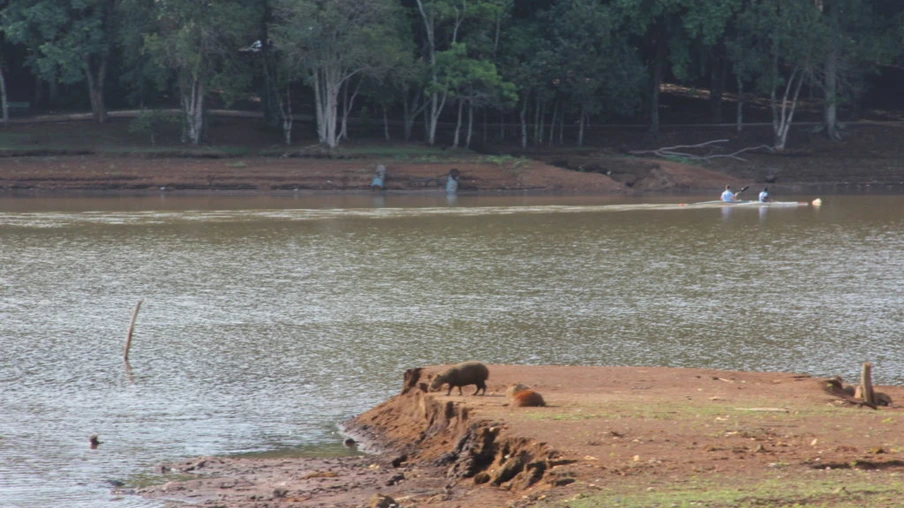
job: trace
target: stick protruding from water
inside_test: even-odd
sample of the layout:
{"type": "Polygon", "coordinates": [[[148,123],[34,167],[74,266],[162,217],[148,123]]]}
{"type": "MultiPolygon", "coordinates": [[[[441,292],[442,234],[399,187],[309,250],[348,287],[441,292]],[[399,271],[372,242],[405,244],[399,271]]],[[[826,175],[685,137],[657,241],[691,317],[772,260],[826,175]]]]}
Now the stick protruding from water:
{"type": "Polygon", "coordinates": [[[135,307],[134,307],[129,327],[126,340],[123,351],[123,359],[126,364],[128,364],[128,357],[133,335],[135,325],[140,307],[144,299],[139,299],[135,307]]]}

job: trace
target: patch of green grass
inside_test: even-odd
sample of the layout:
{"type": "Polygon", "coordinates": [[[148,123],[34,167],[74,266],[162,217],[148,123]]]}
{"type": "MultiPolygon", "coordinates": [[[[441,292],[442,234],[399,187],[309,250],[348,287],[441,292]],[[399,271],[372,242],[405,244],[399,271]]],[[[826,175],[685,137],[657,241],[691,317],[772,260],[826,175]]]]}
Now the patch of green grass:
{"type": "Polygon", "coordinates": [[[551,413],[540,411],[523,414],[526,420],[542,420],[565,421],[577,421],[581,420],[602,418],[606,415],[597,414],[572,412],[573,413],[551,413]]]}
{"type": "Polygon", "coordinates": [[[233,168],[240,169],[245,168],[247,167],[247,163],[243,161],[235,161],[227,164],[228,167],[233,168]]]}
{"type": "Polygon", "coordinates": [[[621,482],[596,493],[583,493],[561,504],[570,508],[611,507],[772,507],[810,507],[861,508],[865,506],[893,506],[904,498],[904,485],[899,474],[879,475],[872,473],[844,474],[839,471],[813,478],[804,478],[793,476],[767,479],[748,483],[737,479],[713,477],[685,482],[654,485],[627,485],[621,482]]]}
{"type": "Polygon", "coordinates": [[[524,166],[530,161],[522,157],[516,157],[508,155],[488,155],[481,157],[481,161],[498,165],[510,165],[516,167],[524,166]]]}
{"type": "Polygon", "coordinates": [[[10,132],[5,129],[0,129],[0,150],[12,150],[21,149],[35,142],[34,139],[30,134],[21,132],[10,132]]]}
{"type": "MultiPolygon", "coordinates": [[[[694,401],[669,403],[652,406],[623,401],[612,401],[603,407],[565,408],[551,408],[523,414],[524,419],[535,420],[576,421],[593,419],[608,420],[654,420],[669,421],[696,427],[702,425],[716,424],[716,428],[708,431],[712,436],[722,435],[726,429],[734,430],[754,428],[786,419],[809,419],[824,420],[845,410],[830,406],[786,407],[787,411],[771,411],[755,410],[768,406],[769,401],[747,401],[741,402],[719,401],[694,401]]],[[[878,423],[881,416],[867,415],[876,418],[878,423]]]]}

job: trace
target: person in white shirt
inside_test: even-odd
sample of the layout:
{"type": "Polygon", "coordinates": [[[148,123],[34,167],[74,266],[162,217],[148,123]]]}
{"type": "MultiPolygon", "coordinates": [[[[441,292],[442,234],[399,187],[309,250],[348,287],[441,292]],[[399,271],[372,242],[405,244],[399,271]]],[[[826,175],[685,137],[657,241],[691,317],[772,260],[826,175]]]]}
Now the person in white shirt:
{"type": "Polygon", "coordinates": [[[730,185],[726,185],[725,189],[721,195],[721,201],[726,202],[733,202],[737,200],[737,193],[732,192],[730,185]]]}
{"type": "Polygon", "coordinates": [[[762,191],[759,194],[758,198],[759,202],[768,202],[769,200],[769,196],[768,189],[764,187],[762,191]]]}

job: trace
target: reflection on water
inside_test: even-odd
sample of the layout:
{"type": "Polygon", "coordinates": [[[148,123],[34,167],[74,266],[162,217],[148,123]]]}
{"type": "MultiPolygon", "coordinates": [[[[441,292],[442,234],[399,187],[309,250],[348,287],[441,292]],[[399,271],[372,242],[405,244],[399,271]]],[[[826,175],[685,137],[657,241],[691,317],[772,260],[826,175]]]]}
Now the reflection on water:
{"type": "Polygon", "coordinates": [[[856,379],[860,360],[873,360],[878,384],[904,384],[904,365],[899,354],[904,257],[904,197],[829,197],[821,209],[685,209],[666,197],[648,200],[543,197],[403,196],[364,193],[357,196],[216,199],[164,199],[0,200],[0,436],[0,496],[5,506],[151,506],[144,499],[114,499],[106,482],[149,470],[157,461],[197,455],[319,449],[342,454],[336,424],[396,393],[407,367],[472,359],[515,364],[646,365],[789,371],[856,379]],[[130,352],[131,374],[123,367],[121,355],[132,308],[143,299],[130,352]],[[92,451],[87,438],[97,433],[104,443],[92,451]]]}

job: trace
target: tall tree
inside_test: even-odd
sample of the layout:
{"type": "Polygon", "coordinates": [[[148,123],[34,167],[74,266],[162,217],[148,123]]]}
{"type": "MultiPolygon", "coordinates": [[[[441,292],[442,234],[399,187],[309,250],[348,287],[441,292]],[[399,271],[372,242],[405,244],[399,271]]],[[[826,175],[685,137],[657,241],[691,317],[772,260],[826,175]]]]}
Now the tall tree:
{"type": "Polygon", "coordinates": [[[542,28],[546,24],[535,18],[529,19],[517,19],[503,32],[498,60],[501,73],[506,80],[514,84],[518,99],[518,114],[520,126],[520,145],[526,149],[530,137],[528,115],[532,104],[536,110],[540,110],[540,96],[547,91],[547,77],[552,74],[548,68],[553,59],[542,28]]]}
{"type": "Polygon", "coordinates": [[[5,127],[9,122],[9,109],[4,69],[5,65],[5,37],[1,24],[0,26],[0,122],[1,120],[5,127]]]}
{"type": "Polygon", "coordinates": [[[445,52],[454,53],[453,45],[461,42],[466,23],[474,21],[493,22],[504,7],[509,4],[502,0],[415,0],[418,15],[421,21],[424,53],[429,73],[426,91],[429,105],[425,112],[426,116],[427,142],[432,145],[435,143],[437,126],[443,110],[453,90],[449,87],[449,78],[455,75],[455,70],[444,68],[442,64],[456,62],[455,58],[440,57],[440,53],[445,52]]]}
{"type": "Polygon", "coordinates": [[[659,98],[663,80],[669,70],[679,78],[688,76],[688,67],[695,42],[704,46],[714,46],[725,32],[727,23],[737,9],[740,0],[614,0],[613,5],[621,15],[628,31],[642,36],[651,66],[650,131],[657,132],[659,125],[659,98]]]}
{"type": "Polygon", "coordinates": [[[865,74],[873,71],[877,62],[890,61],[894,54],[900,51],[897,44],[891,44],[888,35],[897,28],[894,23],[896,16],[882,17],[875,9],[881,2],[862,0],[814,0],[815,7],[821,13],[820,22],[826,35],[825,43],[822,47],[823,63],[818,70],[817,83],[824,93],[823,118],[824,133],[831,139],[836,140],[841,138],[838,126],[838,106],[851,99],[865,74]]]}
{"type": "Polygon", "coordinates": [[[4,63],[2,59],[2,54],[0,54],[0,119],[4,125],[8,125],[9,121],[9,108],[7,96],[6,84],[4,70],[4,63]]]}
{"type": "Polygon", "coordinates": [[[221,99],[228,104],[238,92],[247,88],[251,74],[243,66],[239,49],[247,46],[251,38],[255,33],[256,23],[254,11],[238,0],[205,1],[191,0],[158,0],[152,3],[152,17],[155,21],[154,32],[144,35],[144,49],[158,64],[172,72],[176,77],[184,118],[183,141],[199,145],[204,129],[205,102],[212,88],[218,89],[221,99]]]}
{"type": "Polygon", "coordinates": [[[827,36],[824,25],[820,24],[820,12],[813,0],[761,0],[749,3],[739,17],[739,34],[734,44],[750,55],[744,61],[745,69],[754,77],[758,92],[770,96],[773,130],[773,148],[779,152],[785,149],[798,102],[800,91],[805,82],[812,81],[824,59],[824,50],[827,36]]]}
{"type": "Polygon", "coordinates": [[[564,102],[562,112],[570,112],[576,116],[578,125],[577,144],[582,146],[585,126],[591,116],[616,114],[627,115],[634,113],[641,97],[638,93],[645,78],[643,66],[621,30],[618,13],[609,7],[592,0],[572,0],[558,4],[545,16],[551,29],[551,47],[556,56],[553,67],[557,73],[554,82],[564,102]]]}
{"type": "Polygon", "coordinates": [[[280,0],[276,6],[280,21],[271,30],[275,44],[290,68],[305,69],[307,80],[314,90],[317,131],[320,142],[330,147],[336,147],[339,141],[338,118],[339,94],[350,80],[363,74],[377,74],[388,68],[401,57],[394,21],[396,4],[390,0],[334,0],[327,2],[316,0],[280,0]]]}
{"type": "Polygon", "coordinates": [[[438,83],[455,97],[459,106],[453,144],[454,148],[459,146],[459,138],[464,109],[467,105],[469,122],[468,136],[470,140],[474,104],[482,104],[489,103],[494,98],[498,98],[498,104],[507,101],[512,102],[515,98],[514,85],[505,82],[499,74],[494,64],[486,60],[476,59],[467,56],[467,47],[463,44],[455,44],[448,50],[439,53],[437,57],[438,68],[443,70],[438,76],[438,83]]]}
{"type": "Polygon", "coordinates": [[[105,89],[108,67],[115,40],[116,28],[116,17],[114,13],[117,0],[10,0],[2,18],[5,31],[11,42],[29,45],[33,52],[29,63],[42,79],[70,84],[86,82],[93,116],[98,123],[106,121],[105,89]]]}
{"type": "Polygon", "coordinates": [[[155,0],[120,0],[117,6],[118,30],[117,42],[122,56],[119,79],[126,92],[125,99],[127,103],[142,107],[153,106],[158,96],[166,97],[171,90],[173,73],[162,65],[162,60],[151,56],[145,47],[145,34],[153,33],[157,28],[155,0]]]}

